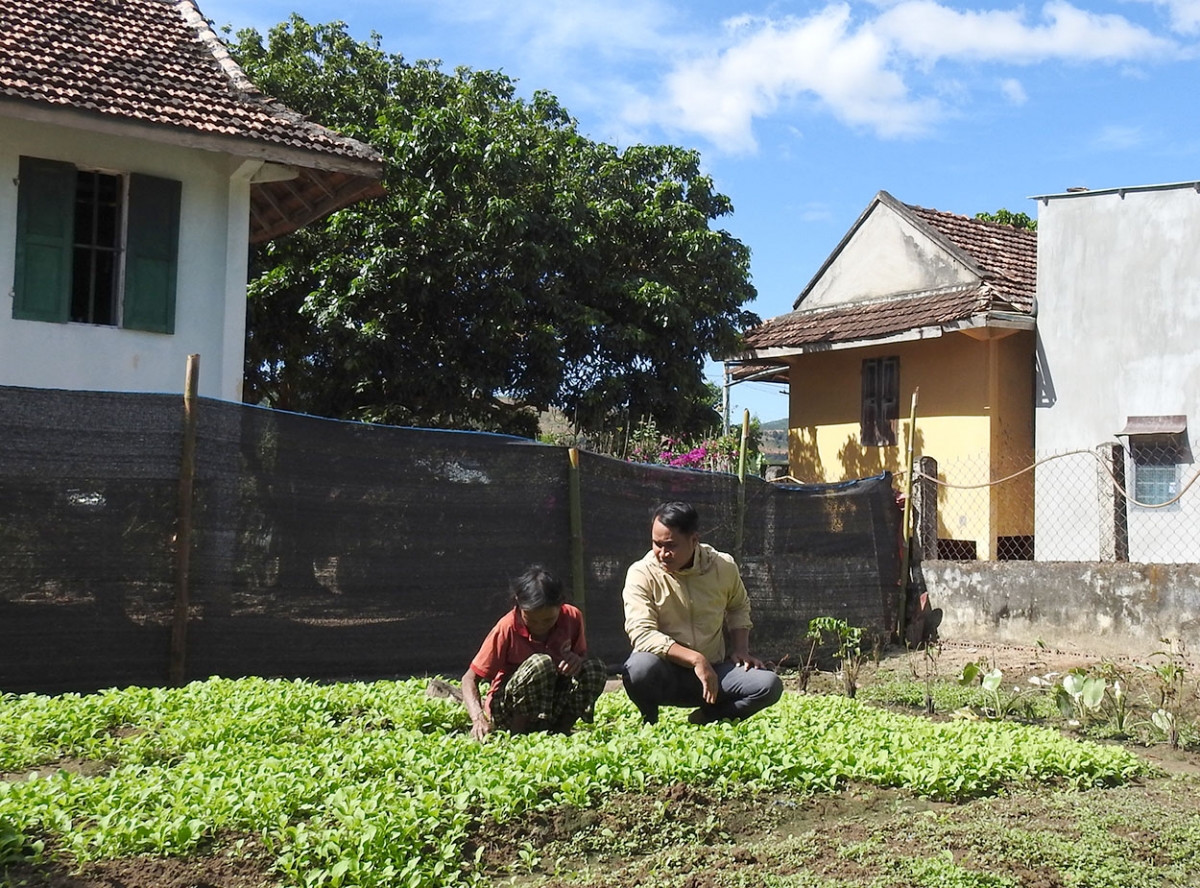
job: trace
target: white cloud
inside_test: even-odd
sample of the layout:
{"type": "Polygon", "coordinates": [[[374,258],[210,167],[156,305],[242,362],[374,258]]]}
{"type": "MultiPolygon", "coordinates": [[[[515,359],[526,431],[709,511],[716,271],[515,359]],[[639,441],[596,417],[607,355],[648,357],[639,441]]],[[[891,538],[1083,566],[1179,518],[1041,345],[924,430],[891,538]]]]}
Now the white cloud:
{"type": "Polygon", "coordinates": [[[810,202],[801,207],[800,217],[803,222],[827,222],[833,220],[833,214],[828,204],[822,203],[810,202]]]}
{"type": "Polygon", "coordinates": [[[1166,9],[1168,14],[1172,30],[1180,34],[1191,35],[1200,33],[1200,0],[1145,0],[1166,9]]]}
{"type": "Polygon", "coordinates": [[[614,54],[635,51],[655,51],[661,48],[674,16],[667,6],[653,0],[512,0],[502,3],[491,0],[461,0],[431,4],[426,0],[420,0],[419,5],[428,8],[444,20],[489,27],[495,38],[520,49],[523,54],[534,59],[541,55],[548,55],[556,59],[582,49],[614,54]]]}
{"type": "MultiPolygon", "coordinates": [[[[754,151],[753,121],[774,114],[784,104],[809,102],[849,125],[865,127],[886,138],[923,134],[960,103],[969,102],[969,91],[951,75],[926,81],[933,66],[961,63],[1036,64],[1041,62],[1120,63],[1175,55],[1178,45],[1120,16],[1083,11],[1065,0],[1046,2],[1036,21],[1030,22],[1024,10],[958,10],[931,0],[902,0],[893,4],[870,8],[870,18],[857,15],[848,2],[835,2],[805,18],[772,19],[743,15],[727,20],[720,46],[682,58],[664,78],[661,98],[642,104],[641,115],[653,114],[668,127],[700,134],[728,153],[754,151]]],[[[1001,94],[1016,106],[1028,99],[1018,80],[1002,80],[1001,94]]],[[[1157,0],[1191,8],[1200,6],[1200,0],[1157,0]]]]}
{"type": "Polygon", "coordinates": [[[1121,151],[1139,147],[1147,141],[1145,135],[1139,127],[1110,125],[1103,128],[1092,141],[1098,149],[1121,151]]]}
{"type": "Polygon", "coordinates": [[[1000,91],[1005,98],[1010,104],[1018,106],[1023,105],[1027,102],[1028,97],[1024,88],[1020,81],[1010,78],[1000,81],[1000,91]]]}
{"type": "Polygon", "coordinates": [[[929,0],[908,0],[884,11],[869,27],[883,35],[899,53],[928,64],[944,59],[963,59],[973,61],[996,61],[1028,64],[1054,59],[1081,61],[1121,61],[1169,51],[1174,44],[1117,15],[1101,15],[1084,11],[1062,0],[1053,0],[1043,6],[1041,24],[1027,24],[1024,10],[959,11],[929,0]]]}
{"type": "Polygon", "coordinates": [[[743,38],[718,53],[693,58],[677,66],[666,78],[667,114],[677,126],[703,134],[721,148],[733,152],[752,150],[755,145],[751,127],[753,119],[772,113],[781,103],[810,96],[846,123],[869,126],[887,137],[921,132],[938,111],[933,100],[912,100],[901,76],[887,67],[889,48],[885,41],[866,30],[851,31],[849,6],[832,5],[804,20],[759,21],[751,25],[740,20],[737,34],[743,38]]]}

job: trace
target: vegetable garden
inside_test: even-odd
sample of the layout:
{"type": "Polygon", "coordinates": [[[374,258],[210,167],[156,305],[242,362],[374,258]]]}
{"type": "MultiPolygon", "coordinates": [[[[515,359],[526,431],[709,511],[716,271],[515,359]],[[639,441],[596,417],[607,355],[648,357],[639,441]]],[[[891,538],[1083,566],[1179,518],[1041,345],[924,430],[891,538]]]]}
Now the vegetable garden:
{"type": "Polygon", "coordinates": [[[0,867],[10,884],[35,886],[166,885],[428,886],[484,884],[679,885],[1200,885],[1200,820],[1194,776],[1167,776],[1126,745],[1088,741],[1050,726],[993,717],[994,689],[875,668],[854,700],[838,693],[787,694],[778,706],[742,723],[691,727],[684,711],[668,711],[657,726],[643,726],[623,693],[603,694],[594,721],[569,736],[496,736],[481,745],[470,739],[465,711],[454,701],[427,697],[425,680],[335,684],[216,678],[174,689],[131,688],[84,695],[0,697],[0,867]],[[926,690],[936,685],[939,711],[975,712],[974,718],[927,718],[918,708],[926,690]]]}

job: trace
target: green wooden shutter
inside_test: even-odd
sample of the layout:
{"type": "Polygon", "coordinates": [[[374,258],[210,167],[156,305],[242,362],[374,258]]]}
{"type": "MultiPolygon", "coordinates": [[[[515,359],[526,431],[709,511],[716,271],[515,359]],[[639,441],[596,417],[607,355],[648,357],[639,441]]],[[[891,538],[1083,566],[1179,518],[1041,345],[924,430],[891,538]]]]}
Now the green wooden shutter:
{"type": "Polygon", "coordinates": [[[166,333],[174,333],[181,185],[179,181],[132,173],[130,177],[126,243],[124,301],[122,326],[126,328],[166,333]]]}
{"type": "Polygon", "coordinates": [[[72,282],[72,253],[76,169],[72,164],[21,156],[19,168],[16,255],[13,318],[66,323],[69,317],[72,282]]]}

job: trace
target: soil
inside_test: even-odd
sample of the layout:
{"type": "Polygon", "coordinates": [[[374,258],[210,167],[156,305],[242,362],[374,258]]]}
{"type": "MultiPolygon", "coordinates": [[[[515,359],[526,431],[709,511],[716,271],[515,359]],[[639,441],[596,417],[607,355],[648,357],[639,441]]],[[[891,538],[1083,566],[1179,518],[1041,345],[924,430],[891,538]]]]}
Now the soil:
{"type": "Polygon", "coordinates": [[[16,888],[261,888],[278,884],[271,870],[271,861],[262,849],[246,849],[244,845],[240,852],[222,851],[182,859],[172,858],[136,857],[94,862],[75,867],[63,860],[53,860],[41,865],[13,865],[0,872],[0,885],[16,888]]]}
{"type": "MultiPolygon", "coordinates": [[[[594,809],[568,809],[531,815],[512,825],[481,824],[465,856],[471,859],[480,847],[479,866],[497,882],[559,887],[554,871],[591,874],[583,883],[594,888],[616,888],[660,879],[688,888],[728,884],[733,871],[784,876],[802,871],[820,879],[868,884],[886,874],[869,854],[848,853],[847,849],[910,834],[914,819],[952,809],[953,822],[973,822],[981,815],[999,822],[1019,820],[1028,831],[1062,832],[1064,809],[1053,794],[1034,792],[952,805],[919,799],[901,791],[856,785],[836,795],[802,797],[783,794],[718,800],[687,786],[672,786],[654,793],[613,794],[594,809]],[[539,851],[524,876],[512,877],[521,849],[539,851]]],[[[0,885],[27,888],[270,888],[279,885],[268,855],[252,837],[227,836],[205,854],[182,859],[139,857],[89,863],[76,867],[60,859],[37,865],[18,864],[0,871],[0,885]]],[[[1200,753],[1161,746],[1134,749],[1163,768],[1165,776],[1078,795],[1097,805],[1153,806],[1165,816],[1195,817],[1195,787],[1200,784],[1200,753]],[[1176,776],[1182,776],[1189,789],[1181,794],[1176,776]]],[[[966,663],[983,661],[1004,671],[1007,680],[1097,665],[1102,659],[1083,654],[1022,647],[942,644],[935,662],[938,675],[952,678],[966,663]]],[[[1057,888],[1063,884],[1055,873],[1026,869],[1021,864],[986,861],[989,874],[1032,888],[1057,888]]],[[[1162,853],[1157,833],[1129,830],[1129,853],[1153,860],[1162,853]]],[[[865,687],[874,668],[920,668],[920,661],[900,653],[865,666],[860,681],[865,687]]],[[[926,848],[914,837],[913,854],[953,854],[956,861],[969,863],[977,850],[934,844],[926,848]]],[[[829,673],[817,673],[809,691],[840,692],[840,683],[829,673]]],[[[1192,699],[1190,719],[1200,721],[1200,700],[1192,699]]],[[[795,691],[799,677],[793,672],[785,682],[795,691]]],[[[85,763],[63,763],[64,767],[85,768],[85,763]]]]}

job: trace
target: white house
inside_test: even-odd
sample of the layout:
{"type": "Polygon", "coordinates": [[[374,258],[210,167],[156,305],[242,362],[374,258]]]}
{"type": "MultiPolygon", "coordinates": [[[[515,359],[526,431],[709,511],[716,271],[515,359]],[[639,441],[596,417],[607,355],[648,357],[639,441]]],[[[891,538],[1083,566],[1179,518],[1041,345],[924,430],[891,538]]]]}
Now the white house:
{"type": "Polygon", "coordinates": [[[352,202],[381,193],[382,159],[373,148],[315,125],[255,90],[191,0],[4,0],[0,5],[0,385],[121,391],[182,392],[187,354],[201,354],[200,395],[240,401],[243,371],[248,246],[288,232],[352,202]]]}
{"type": "Polygon", "coordinates": [[[1038,469],[1036,518],[1037,560],[1092,560],[1099,540],[1108,540],[1109,558],[1142,562],[1200,562],[1200,482],[1183,491],[1197,470],[1193,442],[1200,419],[1200,182],[1192,182],[1038,195],[1038,385],[1035,440],[1039,458],[1109,442],[1116,446],[1112,465],[1099,467],[1081,461],[1071,484],[1110,492],[1111,502],[1097,514],[1084,515],[1054,489],[1068,483],[1050,463],[1038,469]],[[1118,493],[1109,470],[1127,494],[1118,493]]]}

